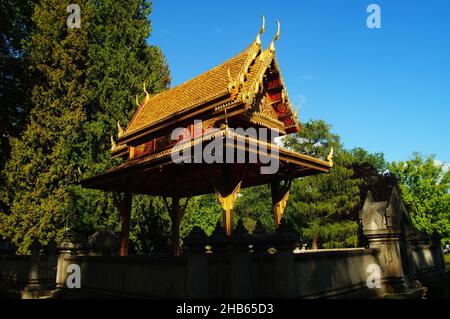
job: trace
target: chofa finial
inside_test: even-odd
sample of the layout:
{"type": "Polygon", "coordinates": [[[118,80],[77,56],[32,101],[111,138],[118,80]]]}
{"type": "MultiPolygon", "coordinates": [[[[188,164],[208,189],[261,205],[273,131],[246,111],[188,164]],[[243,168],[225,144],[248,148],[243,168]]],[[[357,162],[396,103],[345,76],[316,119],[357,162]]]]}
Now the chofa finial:
{"type": "Polygon", "coordinates": [[[146,86],[145,80],[143,84],[143,89],[146,95],[145,99],[148,99],[150,97],[150,93],[148,91],[147,93],[146,86]]]}
{"type": "Polygon", "coordinates": [[[327,159],[331,166],[333,166],[333,157],[334,151],[333,147],[332,147],[330,152],[328,156],[327,155],[327,159]]]}
{"type": "Polygon", "coordinates": [[[270,45],[270,51],[275,52],[275,41],[279,39],[280,35],[280,23],[277,19],[276,21],[277,25],[278,26],[276,35],[275,36],[270,45]]]}
{"type": "Polygon", "coordinates": [[[294,116],[297,121],[299,121],[299,106],[298,101],[296,104],[294,116]]]}
{"type": "Polygon", "coordinates": [[[123,136],[124,134],[124,132],[120,124],[120,121],[117,121],[118,136],[119,138],[123,136]]]}
{"type": "Polygon", "coordinates": [[[262,26],[256,38],[256,43],[259,45],[261,45],[261,36],[265,31],[265,19],[264,15],[261,15],[262,21],[262,26]]]}
{"type": "Polygon", "coordinates": [[[138,95],[136,95],[135,98],[135,102],[138,107],[140,106],[140,101],[139,103],[138,95]]]}
{"type": "Polygon", "coordinates": [[[117,146],[112,136],[110,136],[111,142],[111,150],[115,150],[117,147],[117,146]]]}

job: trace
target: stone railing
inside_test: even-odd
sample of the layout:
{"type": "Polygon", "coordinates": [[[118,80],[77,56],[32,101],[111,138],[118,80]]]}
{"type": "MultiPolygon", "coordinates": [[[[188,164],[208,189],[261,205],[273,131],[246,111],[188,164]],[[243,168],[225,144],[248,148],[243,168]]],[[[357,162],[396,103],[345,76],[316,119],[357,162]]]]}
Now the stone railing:
{"type": "Polygon", "coordinates": [[[372,217],[362,214],[364,233],[368,240],[369,248],[306,251],[297,249],[299,237],[283,220],[274,234],[266,234],[259,223],[251,236],[240,221],[231,236],[227,236],[220,223],[209,238],[200,228],[195,227],[184,241],[183,255],[178,257],[167,255],[132,255],[125,257],[116,256],[113,235],[106,232],[90,241],[91,246],[86,244],[74,244],[69,235],[59,244],[55,254],[24,256],[0,256],[0,280],[23,289],[54,289],[52,296],[63,298],[92,297],[198,298],[367,298],[399,295],[421,297],[424,292],[417,280],[430,279],[442,273],[443,266],[438,239],[408,234],[404,231],[395,229],[391,220],[384,229],[386,218],[372,217]],[[68,284],[78,275],[79,288],[68,284]]]}
{"type": "Polygon", "coordinates": [[[261,298],[376,297],[382,296],[384,289],[370,289],[367,285],[367,266],[378,262],[378,249],[346,249],[293,252],[298,245],[298,235],[283,222],[276,232],[270,235],[264,232],[259,224],[252,235],[248,234],[242,223],[238,224],[231,237],[227,237],[220,223],[209,238],[200,228],[195,227],[184,241],[184,254],[179,257],[164,255],[131,255],[126,257],[90,255],[83,252],[79,245],[73,244],[68,237],[58,246],[59,255],[55,297],[65,298],[88,297],[114,297],[181,298],[261,298]],[[67,284],[73,272],[68,270],[70,265],[77,265],[80,270],[80,288],[69,288],[67,284]]]}

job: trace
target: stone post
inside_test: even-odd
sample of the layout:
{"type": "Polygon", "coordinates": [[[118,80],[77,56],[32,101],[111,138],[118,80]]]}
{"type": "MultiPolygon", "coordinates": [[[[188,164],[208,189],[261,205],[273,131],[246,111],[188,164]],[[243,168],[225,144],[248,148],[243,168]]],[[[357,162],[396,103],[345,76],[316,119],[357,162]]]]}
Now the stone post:
{"type": "Polygon", "coordinates": [[[260,220],[258,219],[252,236],[253,248],[253,252],[259,257],[268,253],[269,243],[269,237],[262,224],[260,220]]]}
{"type": "Polygon", "coordinates": [[[228,248],[230,244],[230,238],[231,237],[227,236],[226,232],[222,226],[220,221],[218,221],[213,232],[209,238],[208,240],[208,244],[211,245],[213,254],[224,254],[228,252],[228,248]]]}
{"type": "Polygon", "coordinates": [[[206,299],[209,293],[208,276],[208,266],[207,255],[205,251],[206,241],[207,237],[203,230],[197,226],[195,226],[184,241],[185,247],[184,251],[186,252],[187,260],[187,280],[186,284],[187,294],[186,298],[199,299],[206,299]]]}
{"type": "Polygon", "coordinates": [[[379,258],[379,265],[381,269],[381,277],[382,275],[385,290],[389,293],[404,292],[408,290],[408,281],[404,273],[402,265],[402,260],[400,248],[400,237],[401,233],[399,231],[386,229],[388,230],[370,231],[366,231],[365,235],[369,243],[369,248],[373,249],[377,249],[380,251],[379,258]]]}
{"type": "Polygon", "coordinates": [[[435,264],[438,269],[439,272],[443,275],[445,272],[445,263],[442,249],[441,240],[442,239],[440,235],[436,232],[431,236],[430,241],[430,247],[432,251],[435,264]]]}
{"type": "Polygon", "coordinates": [[[235,298],[244,299],[254,297],[252,296],[251,277],[251,255],[249,251],[249,247],[251,243],[250,236],[244,226],[242,219],[240,219],[234,232],[231,238],[232,246],[230,261],[230,297],[235,298]]]}
{"type": "Polygon", "coordinates": [[[405,230],[411,227],[408,213],[402,202],[398,193],[394,187],[387,201],[375,201],[370,191],[368,193],[360,214],[360,218],[363,229],[363,234],[367,239],[369,247],[380,251],[379,258],[379,266],[381,270],[381,274],[383,289],[388,293],[402,293],[409,290],[409,281],[408,274],[405,274],[404,269],[407,269],[411,263],[411,251],[408,253],[411,248],[406,239],[405,230]]]}
{"type": "Polygon", "coordinates": [[[273,297],[280,298],[295,298],[296,286],[298,283],[296,279],[295,266],[295,257],[293,252],[298,244],[298,235],[286,222],[284,218],[282,218],[281,222],[271,239],[272,244],[276,251],[274,258],[274,266],[273,277],[274,286],[273,297]]]}
{"type": "Polygon", "coordinates": [[[72,255],[72,251],[76,248],[74,244],[71,240],[71,234],[65,234],[63,239],[61,243],[57,246],[58,256],[57,265],[56,284],[56,288],[64,288],[65,286],[67,274],[66,270],[69,263],[65,259],[72,255]]]}

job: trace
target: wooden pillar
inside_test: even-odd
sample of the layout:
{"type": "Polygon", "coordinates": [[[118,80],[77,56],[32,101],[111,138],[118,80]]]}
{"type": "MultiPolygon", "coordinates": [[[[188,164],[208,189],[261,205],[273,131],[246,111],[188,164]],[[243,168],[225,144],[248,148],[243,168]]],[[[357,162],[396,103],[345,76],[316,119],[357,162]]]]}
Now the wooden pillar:
{"type": "Polygon", "coordinates": [[[176,197],[172,197],[172,201],[170,205],[167,200],[164,196],[163,199],[165,203],[168,210],[172,225],[171,226],[171,240],[172,252],[174,256],[181,256],[180,233],[180,228],[182,217],[183,219],[188,204],[189,198],[186,198],[184,205],[180,205],[180,198],[176,197]]]}
{"type": "Polygon", "coordinates": [[[129,240],[129,231],[131,214],[132,200],[132,193],[125,193],[124,200],[120,204],[120,214],[122,226],[122,235],[120,247],[120,251],[119,256],[128,256],[129,240]]]}
{"type": "Polygon", "coordinates": [[[274,222],[277,227],[280,224],[287,202],[289,196],[289,192],[291,185],[291,180],[285,181],[283,185],[280,180],[276,180],[271,183],[272,209],[274,218],[274,222]]]}

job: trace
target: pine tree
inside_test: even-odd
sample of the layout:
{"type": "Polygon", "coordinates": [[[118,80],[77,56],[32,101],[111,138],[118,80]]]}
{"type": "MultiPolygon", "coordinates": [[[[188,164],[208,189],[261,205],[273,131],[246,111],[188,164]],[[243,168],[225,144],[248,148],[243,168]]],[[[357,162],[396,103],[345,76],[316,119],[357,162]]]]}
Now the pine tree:
{"type": "MultiPolygon", "coordinates": [[[[89,2],[94,13],[89,25],[90,39],[88,54],[91,64],[88,73],[90,92],[89,102],[85,109],[88,119],[83,128],[83,157],[78,161],[82,174],[82,178],[99,174],[119,163],[110,159],[110,136],[117,136],[117,120],[125,127],[137,109],[135,102],[135,95],[141,101],[145,94],[143,90],[144,82],[149,93],[157,93],[167,88],[171,82],[167,63],[160,49],[147,43],[151,30],[150,22],[148,18],[151,12],[151,4],[146,0],[129,1],[104,0],[89,2]]],[[[120,195],[84,189],[79,186],[72,186],[73,210],[75,217],[73,229],[81,236],[86,237],[101,226],[107,226],[116,231],[120,231],[119,217],[116,202],[120,195]]],[[[167,212],[161,209],[163,203],[161,199],[147,196],[135,196],[132,212],[131,237],[131,249],[140,252],[147,252],[165,247],[166,243],[156,246],[155,241],[163,242],[155,238],[154,233],[160,233],[164,239],[167,212]],[[149,229],[145,222],[152,220],[153,229],[149,229]],[[145,240],[153,238],[153,243],[145,240]]]]}
{"type": "Polygon", "coordinates": [[[356,246],[358,225],[356,221],[349,220],[350,214],[360,200],[358,186],[361,182],[353,176],[353,172],[350,167],[353,157],[342,147],[339,136],[330,132],[330,126],[323,121],[310,121],[302,125],[302,130],[295,135],[287,136],[284,140],[285,146],[304,154],[325,159],[329,152],[334,148],[334,165],[329,174],[320,174],[299,179],[293,183],[285,215],[295,226],[304,239],[310,241],[313,249],[317,249],[321,243],[326,248],[335,247],[356,246]]]}
{"type": "MultiPolygon", "coordinates": [[[[9,137],[18,137],[23,130],[30,108],[31,101],[28,97],[32,87],[31,83],[34,75],[27,68],[27,57],[23,48],[24,40],[28,39],[30,29],[32,24],[31,17],[34,5],[34,1],[21,1],[5,0],[0,2],[0,193],[4,191],[4,176],[2,171],[7,160],[10,155],[10,150],[9,137]]],[[[7,209],[7,206],[0,195],[0,209],[7,209]]]]}
{"type": "Polygon", "coordinates": [[[88,32],[86,28],[76,29],[68,29],[66,25],[66,1],[54,0],[45,0],[36,6],[32,18],[35,28],[30,37],[27,47],[31,70],[39,74],[39,79],[34,86],[31,97],[33,108],[30,113],[27,126],[22,136],[11,140],[11,156],[6,165],[6,175],[9,192],[12,198],[10,215],[0,215],[1,232],[19,247],[19,253],[26,253],[33,240],[37,239],[44,243],[51,239],[60,237],[71,209],[71,201],[67,187],[78,180],[77,161],[82,155],[78,142],[78,135],[86,120],[83,108],[88,99],[87,70],[88,61],[87,56],[88,32]]]}
{"type": "MultiPolygon", "coordinates": [[[[31,97],[33,107],[28,119],[29,123],[20,139],[11,139],[12,153],[5,169],[8,189],[10,212],[0,212],[0,233],[19,247],[19,253],[27,253],[29,245],[35,238],[44,244],[51,239],[59,239],[68,228],[79,237],[85,237],[103,225],[119,231],[119,220],[115,201],[117,194],[82,189],[78,184],[81,179],[105,170],[116,164],[110,157],[110,136],[116,133],[115,123],[120,120],[125,126],[138,106],[133,105],[134,95],[142,92],[143,83],[147,83],[147,91],[154,93],[167,87],[170,79],[167,64],[160,50],[146,43],[150,32],[150,4],[144,0],[135,1],[89,0],[77,2],[81,8],[81,28],[68,29],[66,25],[68,2],[60,0],[43,0],[35,7],[32,19],[35,25],[26,48],[31,69],[39,75],[31,97]]],[[[155,214],[156,218],[162,218],[159,211],[153,211],[151,202],[160,200],[139,196],[134,206],[133,213],[137,221],[146,222],[149,214],[155,214]]],[[[143,229],[135,222],[132,235],[138,247],[152,244],[139,242],[147,238],[133,233],[143,229]]]]}

